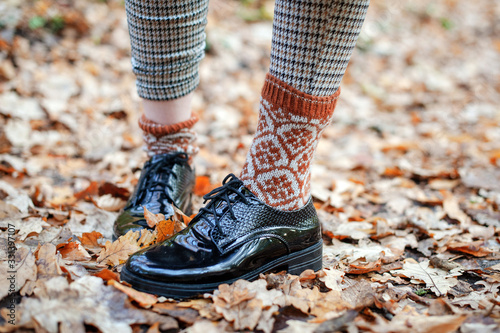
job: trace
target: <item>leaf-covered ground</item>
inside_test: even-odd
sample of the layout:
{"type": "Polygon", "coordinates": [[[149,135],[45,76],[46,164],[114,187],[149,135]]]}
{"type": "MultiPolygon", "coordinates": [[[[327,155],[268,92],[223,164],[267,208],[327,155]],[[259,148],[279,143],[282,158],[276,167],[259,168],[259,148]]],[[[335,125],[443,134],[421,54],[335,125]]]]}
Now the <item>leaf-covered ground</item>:
{"type": "MultiPolygon", "coordinates": [[[[145,158],[137,123],[140,108],[131,67],[125,12],[121,0],[8,0],[0,2],[0,297],[1,331],[72,332],[151,332],[184,330],[188,332],[259,331],[268,332],[500,332],[500,125],[500,3],[488,0],[408,1],[374,0],[342,86],[341,99],[333,122],[319,146],[313,170],[313,194],[322,223],[324,238],[324,269],[318,272],[306,271],[299,277],[278,273],[265,275],[255,282],[239,281],[199,298],[180,302],[137,292],[118,281],[121,266],[131,252],[167,237],[190,221],[180,213],[172,222],[160,216],[148,216],[156,231],[141,236],[129,234],[112,243],[112,223],[133,189],[145,158]]],[[[201,197],[231,172],[239,173],[256,127],[259,92],[268,67],[272,25],[272,2],[257,0],[244,1],[212,0],[207,29],[207,55],[201,66],[201,84],[195,95],[194,108],[202,120],[197,125],[201,150],[195,161],[197,169],[196,207],[201,207],[201,197]]]]}

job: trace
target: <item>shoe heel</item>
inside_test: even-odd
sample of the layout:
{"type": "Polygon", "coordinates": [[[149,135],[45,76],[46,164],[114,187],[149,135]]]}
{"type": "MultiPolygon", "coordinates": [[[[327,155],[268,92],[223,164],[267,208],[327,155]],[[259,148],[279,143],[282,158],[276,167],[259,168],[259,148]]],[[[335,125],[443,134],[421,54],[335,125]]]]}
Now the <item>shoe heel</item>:
{"type": "Polygon", "coordinates": [[[299,252],[288,261],[288,273],[295,275],[300,275],[304,270],[311,269],[315,271],[322,269],[323,245],[322,241],[306,249],[299,252]]]}

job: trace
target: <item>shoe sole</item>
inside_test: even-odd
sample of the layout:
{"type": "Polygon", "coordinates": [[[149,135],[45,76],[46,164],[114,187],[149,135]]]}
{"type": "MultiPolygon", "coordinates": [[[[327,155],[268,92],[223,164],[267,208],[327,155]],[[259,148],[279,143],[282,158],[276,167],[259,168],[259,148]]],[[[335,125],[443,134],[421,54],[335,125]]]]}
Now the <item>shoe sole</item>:
{"type": "Polygon", "coordinates": [[[148,293],[163,296],[168,298],[183,299],[214,291],[221,284],[230,284],[240,279],[251,281],[256,279],[263,273],[283,271],[284,270],[293,275],[300,275],[304,270],[311,269],[318,272],[322,267],[322,262],[323,242],[321,241],[314,245],[303,250],[289,254],[274,260],[252,272],[248,273],[237,278],[216,283],[198,284],[193,284],[171,283],[146,279],[131,272],[124,266],[120,276],[121,280],[131,284],[134,289],[148,293]]]}

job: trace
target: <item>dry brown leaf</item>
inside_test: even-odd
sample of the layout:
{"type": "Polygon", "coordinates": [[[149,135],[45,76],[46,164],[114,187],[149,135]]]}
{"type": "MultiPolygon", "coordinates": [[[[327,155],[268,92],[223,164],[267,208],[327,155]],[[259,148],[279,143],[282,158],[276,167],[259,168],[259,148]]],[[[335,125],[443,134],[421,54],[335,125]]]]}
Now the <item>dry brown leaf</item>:
{"type": "Polygon", "coordinates": [[[160,333],[160,328],[159,330],[160,323],[158,322],[149,327],[147,331],[145,332],[148,333],[160,333]]]}
{"type": "Polygon", "coordinates": [[[397,284],[405,284],[409,283],[401,278],[402,277],[397,276],[395,277],[390,274],[386,272],[381,275],[375,273],[371,275],[369,275],[371,280],[372,281],[382,283],[384,284],[390,281],[392,281],[396,283],[397,284]]]}
{"type": "Polygon", "coordinates": [[[148,225],[150,228],[154,228],[156,225],[162,221],[165,221],[165,217],[164,214],[158,213],[160,214],[155,214],[151,212],[144,206],[143,205],[144,212],[144,216],[146,220],[148,225]]]}
{"type": "Polygon", "coordinates": [[[239,280],[231,285],[223,284],[214,293],[213,299],[215,308],[217,312],[223,315],[226,320],[233,323],[234,328],[238,330],[247,329],[253,330],[254,328],[260,329],[267,333],[271,332],[274,321],[271,314],[278,309],[278,306],[283,306],[285,302],[284,296],[282,292],[274,289],[268,290],[266,280],[259,279],[253,282],[249,282],[244,280],[239,280]]]}
{"type": "Polygon", "coordinates": [[[488,255],[493,252],[484,246],[484,241],[480,240],[472,242],[452,242],[447,245],[448,250],[453,251],[470,254],[476,257],[483,257],[488,255]]]}
{"type": "Polygon", "coordinates": [[[90,254],[85,250],[81,244],[75,241],[76,242],[70,242],[63,244],[59,244],[57,247],[58,252],[61,254],[63,259],[71,261],[88,261],[92,258],[90,254]]]}
{"type": "Polygon", "coordinates": [[[345,274],[343,271],[325,268],[325,269],[320,270],[318,273],[319,280],[325,283],[325,286],[331,290],[334,290],[341,291],[341,284],[343,280],[345,274]]]}
{"type": "Polygon", "coordinates": [[[405,259],[402,270],[395,270],[391,271],[391,274],[404,277],[410,278],[412,283],[425,283],[427,288],[429,288],[438,296],[446,295],[451,288],[456,285],[458,281],[453,277],[461,275],[458,268],[449,272],[439,269],[429,267],[429,259],[419,263],[412,259],[405,259]]]}
{"type": "MultiPolygon", "coordinates": [[[[159,315],[132,307],[127,295],[113,287],[104,285],[102,279],[87,275],[73,282],[69,286],[62,284],[60,280],[54,279],[53,285],[48,288],[48,297],[24,297],[17,308],[20,314],[16,323],[15,329],[39,327],[41,331],[53,333],[62,332],[86,332],[84,324],[93,326],[103,333],[132,333],[131,324],[147,324],[152,325],[160,320],[159,315]]],[[[170,320],[160,327],[165,330],[178,328],[176,321],[171,318],[163,317],[170,320]]]]}
{"type": "Polygon", "coordinates": [[[468,316],[464,315],[428,316],[419,314],[413,307],[407,306],[405,308],[394,316],[391,321],[381,318],[380,316],[376,316],[376,322],[357,321],[358,328],[365,329],[371,332],[378,333],[398,332],[399,333],[450,333],[455,332],[465,320],[468,316]]]}
{"type": "Polygon", "coordinates": [[[110,285],[121,291],[129,296],[129,298],[133,300],[143,308],[150,308],[152,305],[157,303],[158,301],[157,297],[153,295],[147,293],[141,292],[121,284],[117,281],[113,279],[108,280],[108,285],[110,285]]]}
{"type": "Polygon", "coordinates": [[[84,200],[89,199],[93,196],[97,196],[99,191],[99,187],[97,182],[94,181],[90,183],[90,184],[87,188],[81,191],[74,194],[74,197],[78,200],[84,200]]]}
{"type": "Polygon", "coordinates": [[[20,229],[17,236],[19,240],[24,240],[29,236],[35,235],[41,233],[44,227],[50,227],[50,225],[42,219],[37,217],[34,217],[30,218],[26,219],[28,220],[21,221],[19,222],[20,228],[20,229]]]}
{"type": "Polygon", "coordinates": [[[157,242],[156,235],[157,234],[153,231],[145,229],[144,229],[142,230],[141,231],[141,235],[138,241],[137,242],[141,248],[144,248],[149,246],[157,242]]]}
{"type": "Polygon", "coordinates": [[[374,291],[371,285],[368,281],[363,279],[357,280],[349,279],[345,279],[345,283],[341,295],[342,300],[348,304],[345,308],[358,309],[371,306],[374,301],[374,291]]]}
{"type": "Polygon", "coordinates": [[[458,220],[460,223],[462,228],[468,227],[471,223],[471,220],[469,216],[461,210],[459,204],[458,199],[449,192],[444,190],[440,192],[443,194],[444,198],[443,204],[443,208],[446,213],[450,218],[458,220]]]}
{"type": "Polygon", "coordinates": [[[192,218],[186,215],[179,209],[172,204],[172,209],[173,207],[174,215],[170,218],[176,222],[175,228],[174,232],[178,232],[185,228],[190,222],[192,218]]]}
{"type": "Polygon", "coordinates": [[[38,273],[37,274],[38,279],[44,278],[47,279],[51,277],[60,275],[63,273],[60,267],[59,258],[56,253],[56,246],[50,243],[48,243],[41,246],[35,254],[36,254],[37,261],[36,261],[38,273]]]}
{"type": "Polygon", "coordinates": [[[107,211],[118,211],[125,207],[126,203],[126,201],[116,197],[114,197],[110,194],[106,194],[101,196],[100,196],[92,200],[94,204],[98,207],[107,211]]]}
{"type": "Polygon", "coordinates": [[[370,272],[379,272],[381,269],[381,259],[379,259],[379,260],[375,262],[371,262],[363,264],[350,264],[349,267],[348,273],[351,274],[364,274],[370,272]]]}
{"type": "Polygon", "coordinates": [[[223,316],[216,312],[211,300],[207,299],[195,299],[191,300],[177,303],[177,306],[183,308],[190,308],[194,309],[198,311],[201,317],[209,319],[215,321],[221,319],[223,316]]]}
{"type": "Polygon", "coordinates": [[[115,266],[121,263],[126,261],[130,255],[136,252],[140,249],[140,246],[137,244],[138,232],[129,231],[126,235],[120,236],[116,241],[112,242],[108,240],[105,245],[105,246],[101,251],[96,261],[98,265],[108,265],[115,266]]]}
{"type": "Polygon", "coordinates": [[[336,316],[346,309],[351,309],[351,305],[341,298],[342,293],[336,290],[333,290],[326,293],[320,293],[318,289],[315,286],[310,294],[308,289],[304,289],[299,293],[297,295],[304,293],[309,293],[309,295],[305,298],[313,301],[309,303],[310,310],[310,314],[314,315],[316,318],[309,321],[315,323],[320,323],[332,317],[336,316]]]}
{"type": "Polygon", "coordinates": [[[101,250],[104,246],[97,241],[103,237],[103,235],[97,231],[93,231],[89,233],[83,233],[81,237],[78,237],[83,247],[92,253],[97,253],[101,251],[101,250]]]}
{"type": "Polygon", "coordinates": [[[156,312],[160,314],[167,315],[171,316],[185,323],[189,324],[193,324],[197,320],[199,316],[198,311],[192,308],[180,307],[174,303],[158,303],[153,306],[152,311],[156,312]]]}
{"type": "Polygon", "coordinates": [[[22,247],[16,251],[13,259],[14,263],[6,260],[0,263],[0,275],[4,281],[0,285],[0,299],[2,299],[10,293],[13,293],[18,291],[24,286],[27,281],[35,281],[37,276],[37,267],[35,263],[35,257],[29,249],[22,247]]]}
{"type": "Polygon", "coordinates": [[[101,196],[108,194],[116,198],[120,198],[122,200],[126,201],[130,196],[130,192],[125,188],[120,187],[108,182],[105,182],[105,183],[99,186],[98,194],[101,196]]]}
{"type": "Polygon", "coordinates": [[[106,268],[105,268],[100,271],[92,275],[99,277],[105,281],[114,280],[119,282],[120,280],[120,279],[119,275],[106,268]]]}

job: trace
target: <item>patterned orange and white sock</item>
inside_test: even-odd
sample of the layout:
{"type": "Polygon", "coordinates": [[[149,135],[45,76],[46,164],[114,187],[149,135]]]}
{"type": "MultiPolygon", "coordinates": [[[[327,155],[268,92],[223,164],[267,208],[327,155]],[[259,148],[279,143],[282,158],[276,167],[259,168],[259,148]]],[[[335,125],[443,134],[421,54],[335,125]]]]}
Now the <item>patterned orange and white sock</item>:
{"type": "Polygon", "coordinates": [[[196,144],[196,133],[191,129],[198,120],[198,116],[194,115],[186,121],[180,123],[169,125],[160,124],[146,118],[143,114],[139,120],[139,126],[142,130],[145,144],[144,149],[150,157],[156,155],[177,152],[185,152],[189,157],[190,162],[193,156],[199,151],[198,147],[196,144]]]}
{"type": "Polygon", "coordinates": [[[256,134],[248,154],[246,162],[240,177],[246,187],[260,199],[269,205],[284,210],[295,210],[305,205],[310,197],[310,165],[319,139],[325,127],[330,123],[340,90],[331,96],[323,97],[313,96],[300,91],[270,74],[267,74],[261,97],[259,121],[256,134]]]}

